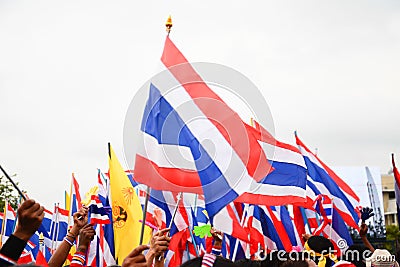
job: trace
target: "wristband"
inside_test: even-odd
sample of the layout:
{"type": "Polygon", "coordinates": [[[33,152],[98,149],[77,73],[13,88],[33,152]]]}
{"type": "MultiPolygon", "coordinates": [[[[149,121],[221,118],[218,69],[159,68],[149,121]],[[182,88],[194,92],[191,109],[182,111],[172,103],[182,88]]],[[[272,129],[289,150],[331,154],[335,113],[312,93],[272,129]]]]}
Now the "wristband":
{"type": "Polygon", "coordinates": [[[73,246],[73,242],[70,241],[67,237],[67,235],[63,240],[69,244],[71,246],[73,246]]]}

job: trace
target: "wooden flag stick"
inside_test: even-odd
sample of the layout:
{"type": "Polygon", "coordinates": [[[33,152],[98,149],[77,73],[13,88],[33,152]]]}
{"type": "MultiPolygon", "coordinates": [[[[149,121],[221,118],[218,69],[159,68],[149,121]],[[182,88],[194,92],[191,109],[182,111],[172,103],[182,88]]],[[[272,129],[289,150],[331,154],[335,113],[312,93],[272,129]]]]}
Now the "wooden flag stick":
{"type": "Polygon", "coordinates": [[[27,198],[26,197],[16,184],[3,168],[0,164],[0,168],[1,170],[7,178],[12,184],[16,190],[17,190],[20,195],[24,200],[24,202],[27,198]]]}
{"type": "Polygon", "coordinates": [[[142,245],[144,235],[144,231],[146,222],[146,217],[148,204],[150,192],[150,188],[148,185],[146,191],[146,196],[144,206],[142,220],[141,231],[139,245],[142,245]]]}
{"type": "Polygon", "coordinates": [[[174,208],[174,212],[170,222],[168,228],[171,228],[174,221],[175,215],[176,217],[177,210],[179,207],[180,202],[182,198],[182,192],[180,192],[178,196],[178,197],[175,209],[174,208]]]}

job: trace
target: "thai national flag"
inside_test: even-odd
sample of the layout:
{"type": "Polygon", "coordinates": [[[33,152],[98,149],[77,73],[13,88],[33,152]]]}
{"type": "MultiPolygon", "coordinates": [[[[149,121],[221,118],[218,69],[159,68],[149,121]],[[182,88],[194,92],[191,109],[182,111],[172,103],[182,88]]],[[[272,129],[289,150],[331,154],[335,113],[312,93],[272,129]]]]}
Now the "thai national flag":
{"type": "Polygon", "coordinates": [[[72,215],[79,210],[82,206],[81,200],[81,196],[79,190],[79,186],[78,182],[75,177],[74,173],[72,174],[71,187],[71,192],[70,196],[71,200],[70,207],[70,213],[68,214],[72,215]]]}
{"type": "Polygon", "coordinates": [[[16,213],[10,204],[10,203],[7,202],[6,204],[7,206],[5,218],[4,233],[4,237],[9,237],[14,231],[15,226],[16,222],[16,213]]]}
{"type": "Polygon", "coordinates": [[[249,189],[250,184],[261,180],[269,173],[271,168],[261,147],[256,138],[239,116],[217,95],[210,89],[167,36],[162,61],[168,69],[165,76],[165,80],[160,81],[155,78],[150,85],[148,99],[143,116],[141,128],[142,140],[139,145],[135,163],[135,181],[146,184],[155,189],[177,192],[190,192],[204,195],[206,208],[211,218],[227,204],[249,189]]]}
{"type": "Polygon", "coordinates": [[[394,155],[393,153],[392,156],[392,160],[393,172],[395,180],[395,195],[396,199],[397,209],[398,222],[400,222],[400,174],[395,164],[394,155]]]}
{"type": "Polygon", "coordinates": [[[315,187],[319,193],[333,200],[333,208],[338,212],[345,222],[345,223],[354,228],[358,229],[359,216],[356,209],[359,205],[359,199],[352,189],[331,170],[315,155],[310,151],[296,135],[296,143],[304,157],[306,164],[310,181],[306,183],[315,187]]]}
{"type": "Polygon", "coordinates": [[[171,225],[170,235],[173,235],[178,232],[180,232],[188,228],[189,222],[188,213],[183,203],[183,200],[181,200],[177,209],[173,223],[171,224],[172,217],[175,209],[178,204],[178,193],[176,193],[165,191],[153,190],[152,188],[150,195],[146,217],[146,221],[150,222],[153,225],[158,226],[158,228],[165,228],[171,225]]]}
{"type": "Polygon", "coordinates": [[[250,254],[253,255],[260,249],[267,251],[278,249],[276,243],[271,239],[267,229],[267,223],[265,215],[259,208],[258,206],[250,205],[248,209],[247,219],[245,225],[247,229],[249,234],[250,244],[250,254]]]}
{"type": "Polygon", "coordinates": [[[245,258],[245,247],[246,243],[242,242],[239,240],[225,233],[222,242],[222,250],[221,252],[222,256],[231,260],[239,260],[245,258]],[[235,259],[233,259],[233,256],[235,256],[235,259]]]}
{"type": "Polygon", "coordinates": [[[240,202],[263,205],[267,202],[269,206],[276,206],[285,205],[291,203],[304,203],[306,200],[306,166],[303,157],[298,149],[291,145],[278,141],[264,128],[260,124],[253,120],[256,128],[249,127],[259,142],[268,158],[273,168],[272,172],[268,174],[265,178],[258,183],[253,183],[248,191],[234,201],[240,202]]]}
{"type": "Polygon", "coordinates": [[[91,197],[91,201],[89,205],[89,210],[88,215],[90,224],[110,224],[110,217],[109,219],[110,208],[105,208],[99,198],[98,195],[92,195],[91,197]]]}
{"type": "Polygon", "coordinates": [[[44,241],[47,247],[49,247],[52,251],[56,249],[66,235],[67,234],[68,226],[69,211],[67,210],[62,209],[55,205],[55,209],[53,213],[52,221],[49,238],[45,238],[44,241]]]}
{"type": "MultiPolygon", "coordinates": [[[[111,223],[102,225],[101,229],[99,229],[100,233],[97,238],[100,238],[101,242],[100,244],[103,249],[103,253],[105,261],[106,261],[107,265],[111,265],[115,264],[115,250],[114,239],[113,224],[111,223]]],[[[110,206],[109,202],[109,177],[104,174],[98,169],[98,196],[103,206],[110,206]]],[[[112,211],[108,209],[108,216],[111,220],[112,216],[112,211]]]]}

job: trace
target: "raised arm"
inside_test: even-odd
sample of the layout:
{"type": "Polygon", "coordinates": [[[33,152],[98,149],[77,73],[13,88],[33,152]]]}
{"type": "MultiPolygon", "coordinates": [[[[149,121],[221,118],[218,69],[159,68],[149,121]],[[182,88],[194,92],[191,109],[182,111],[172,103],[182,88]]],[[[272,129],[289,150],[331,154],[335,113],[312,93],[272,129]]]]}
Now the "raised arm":
{"type": "Polygon", "coordinates": [[[87,219],[88,210],[85,206],[73,215],[74,224],[65,237],[62,243],[58,247],[54,253],[51,257],[48,263],[49,267],[61,267],[67,258],[70,250],[79,234],[80,229],[87,224],[88,218],[87,219]]]}
{"type": "Polygon", "coordinates": [[[27,243],[27,242],[31,237],[37,230],[41,224],[44,217],[44,208],[38,203],[31,199],[28,199],[22,203],[17,211],[18,215],[18,222],[16,228],[14,232],[8,239],[5,243],[0,250],[0,267],[15,265],[27,243]]]}

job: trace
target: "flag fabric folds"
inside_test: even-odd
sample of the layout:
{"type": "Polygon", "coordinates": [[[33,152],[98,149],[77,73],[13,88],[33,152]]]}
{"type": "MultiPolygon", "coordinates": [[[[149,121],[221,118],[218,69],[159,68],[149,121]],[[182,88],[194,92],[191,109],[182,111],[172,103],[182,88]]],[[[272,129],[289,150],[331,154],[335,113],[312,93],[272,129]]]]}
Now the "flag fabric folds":
{"type": "Polygon", "coordinates": [[[400,175],[399,171],[395,165],[394,154],[392,154],[392,162],[394,178],[395,196],[396,200],[397,210],[398,222],[400,222],[400,175]]]}
{"type": "Polygon", "coordinates": [[[248,126],[261,145],[271,164],[273,169],[266,177],[257,183],[253,183],[248,191],[238,197],[235,201],[248,203],[265,205],[267,202],[269,206],[278,206],[293,203],[304,203],[306,200],[306,166],[303,158],[299,150],[295,147],[277,140],[264,128],[254,120],[255,128],[248,126]]]}
{"type": "Polygon", "coordinates": [[[89,213],[88,215],[89,219],[88,219],[90,224],[108,224],[110,223],[110,219],[108,215],[109,213],[107,209],[108,208],[105,208],[97,195],[92,195],[91,197],[91,201],[89,205],[89,213]]]}
{"type": "Polygon", "coordinates": [[[256,138],[236,113],[232,110],[203,82],[199,76],[167,36],[165,44],[162,61],[169,71],[169,79],[179,86],[170,92],[163,82],[153,81],[149,89],[149,96],[143,116],[141,128],[144,142],[139,145],[135,163],[135,181],[146,184],[158,190],[204,194],[207,212],[211,218],[228,203],[232,201],[247,190],[251,184],[264,178],[270,172],[270,166],[262,149],[256,138]],[[210,140],[214,146],[206,145],[210,140]]]}
{"type": "Polygon", "coordinates": [[[334,209],[338,212],[345,222],[345,223],[354,228],[358,229],[359,216],[356,210],[359,206],[359,199],[352,189],[321,161],[317,156],[312,153],[296,135],[296,143],[304,157],[307,168],[309,179],[306,184],[315,188],[314,195],[323,195],[332,200],[334,209]]]}
{"type": "MultiPolygon", "coordinates": [[[[117,158],[115,152],[109,144],[109,167],[110,189],[112,204],[115,251],[115,256],[119,265],[123,260],[132,250],[134,248],[139,245],[139,242],[141,230],[141,223],[138,221],[142,219],[142,209],[134,188],[132,186],[125,172],[117,158]],[[125,242],[129,239],[129,243],[125,242]]],[[[145,227],[144,239],[143,243],[147,244],[151,236],[150,228],[145,227]]]]}

